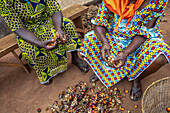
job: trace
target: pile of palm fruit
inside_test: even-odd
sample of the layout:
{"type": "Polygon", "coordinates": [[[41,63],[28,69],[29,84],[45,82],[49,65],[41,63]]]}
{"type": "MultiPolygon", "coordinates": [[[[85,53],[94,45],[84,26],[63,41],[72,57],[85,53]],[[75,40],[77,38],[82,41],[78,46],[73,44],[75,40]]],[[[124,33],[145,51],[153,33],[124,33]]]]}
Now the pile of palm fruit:
{"type": "Polygon", "coordinates": [[[93,5],[89,6],[89,9],[87,13],[83,14],[82,18],[84,26],[86,30],[86,32],[90,31],[94,29],[94,25],[91,23],[91,19],[95,18],[97,14],[99,6],[100,5],[93,5]]]}
{"type": "Polygon", "coordinates": [[[90,89],[86,83],[81,81],[76,85],[72,87],[68,87],[67,90],[68,91],[62,91],[59,95],[59,101],[55,101],[52,105],[48,105],[50,106],[51,113],[111,113],[115,111],[122,111],[125,109],[121,106],[122,104],[122,98],[125,97],[125,92],[121,92],[118,88],[105,88],[104,86],[95,88],[98,89],[98,92],[94,92],[95,86],[95,82],[90,89]],[[88,92],[94,93],[92,95],[88,94],[88,92]]]}

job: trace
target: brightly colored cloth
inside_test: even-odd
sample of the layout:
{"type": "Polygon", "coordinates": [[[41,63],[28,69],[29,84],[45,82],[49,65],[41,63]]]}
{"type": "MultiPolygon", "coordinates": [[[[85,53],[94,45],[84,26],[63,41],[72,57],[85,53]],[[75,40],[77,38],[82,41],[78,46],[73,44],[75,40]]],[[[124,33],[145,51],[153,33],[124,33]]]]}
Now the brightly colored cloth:
{"type": "MultiPolygon", "coordinates": [[[[39,38],[43,41],[50,39],[55,37],[55,29],[52,22],[52,15],[57,12],[61,10],[59,5],[57,1],[55,0],[30,0],[29,3],[22,3],[18,0],[0,0],[0,14],[5,20],[8,25],[11,29],[13,31],[25,27],[25,28],[33,33],[39,38]]],[[[67,37],[67,43],[63,45],[61,43],[58,48],[51,51],[48,51],[43,48],[38,47],[29,43],[25,41],[19,37],[17,37],[18,44],[20,49],[22,53],[23,58],[27,61],[28,61],[29,65],[35,69],[41,84],[43,84],[49,81],[49,79],[58,74],[66,70],[67,68],[67,51],[69,51],[78,50],[81,46],[81,42],[78,37],[75,26],[74,25],[69,19],[65,18],[63,18],[63,31],[66,33],[67,37]]]]}
{"type": "Polygon", "coordinates": [[[135,11],[135,13],[126,30],[126,25],[128,21],[128,19],[123,19],[119,25],[117,31],[113,31],[117,24],[120,16],[116,14],[114,14],[108,9],[104,3],[102,3],[98,11],[96,18],[92,19],[92,23],[98,26],[102,26],[106,28],[106,37],[109,43],[110,47],[110,53],[115,57],[128,46],[131,41],[136,35],[140,35],[148,39],[137,49],[127,57],[125,64],[121,67],[117,69],[108,67],[106,66],[104,61],[102,61],[100,54],[99,54],[102,47],[102,43],[101,42],[94,32],[95,31],[91,31],[85,35],[85,38],[81,48],[81,54],[85,56],[85,60],[89,63],[92,68],[94,72],[105,86],[107,87],[111,87],[112,86],[127,76],[129,81],[132,80],[136,79],[144,70],[150,66],[160,54],[163,54],[166,58],[169,63],[170,61],[170,46],[166,44],[163,40],[163,36],[161,31],[159,28],[159,23],[163,13],[166,7],[168,0],[150,0],[149,4],[144,8],[140,10],[135,11]],[[153,27],[149,29],[144,25],[147,23],[155,17],[158,19],[155,23],[154,27],[153,27]],[[107,15],[108,15],[109,19],[106,19],[107,15]],[[160,12],[158,12],[160,8],[161,8],[160,12]]]}
{"type": "Polygon", "coordinates": [[[103,0],[107,8],[114,13],[120,16],[117,24],[114,30],[115,31],[117,30],[118,26],[123,19],[128,19],[128,21],[126,25],[126,27],[128,26],[135,13],[136,10],[141,6],[144,1],[145,0],[137,0],[135,4],[130,3],[129,5],[129,0],[103,0]]]}

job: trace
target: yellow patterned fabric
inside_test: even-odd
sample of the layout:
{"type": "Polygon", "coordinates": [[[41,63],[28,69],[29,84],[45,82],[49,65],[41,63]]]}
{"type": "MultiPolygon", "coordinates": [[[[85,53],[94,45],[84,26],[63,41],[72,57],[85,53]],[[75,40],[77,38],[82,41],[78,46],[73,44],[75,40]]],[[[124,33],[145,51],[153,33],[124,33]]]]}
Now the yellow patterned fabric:
{"type": "MultiPolygon", "coordinates": [[[[28,30],[35,34],[37,37],[43,41],[47,40],[51,38],[55,37],[55,32],[56,32],[52,22],[52,18],[51,18],[53,14],[59,11],[61,11],[60,7],[57,1],[55,0],[30,0],[29,3],[22,3],[18,0],[0,0],[0,14],[4,19],[13,32],[14,31],[24,27],[28,30]]],[[[67,69],[67,51],[71,51],[80,49],[81,43],[81,42],[79,38],[75,27],[72,21],[66,18],[63,18],[63,25],[62,23],[63,28],[62,28],[65,33],[66,33],[67,37],[67,43],[63,45],[59,45],[58,48],[51,51],[48,51],[43,48],[38,47],[31,44],[25,41],[21,38],[17,37],[18,44],[20,49],[22,53],[23,58],[27,61],[28,61],[29,65],[35,69],[41,84],[43,84],[49,81],[49,79],[67,69]]]]}

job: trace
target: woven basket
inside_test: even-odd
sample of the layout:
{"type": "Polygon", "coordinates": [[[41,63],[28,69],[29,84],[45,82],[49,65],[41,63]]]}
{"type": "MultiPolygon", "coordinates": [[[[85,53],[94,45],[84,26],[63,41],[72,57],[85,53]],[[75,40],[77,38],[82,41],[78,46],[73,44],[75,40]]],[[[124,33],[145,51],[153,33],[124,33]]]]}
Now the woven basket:
{"type": "Polygon", "coordinates": [[[166,107],[170,107],[170,77],[167,77],[152,83],[145,91],[143,95],[142,102],[142,112],[145,113],[167,113],[166,109],[168,108],[166,107]]]}

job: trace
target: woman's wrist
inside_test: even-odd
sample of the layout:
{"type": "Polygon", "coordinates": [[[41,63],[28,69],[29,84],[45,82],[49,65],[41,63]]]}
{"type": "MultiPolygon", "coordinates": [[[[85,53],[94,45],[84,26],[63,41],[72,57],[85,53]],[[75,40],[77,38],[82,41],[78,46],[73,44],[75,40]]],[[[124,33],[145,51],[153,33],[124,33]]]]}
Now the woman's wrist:
{"type": "Polygon", "coordinates": [[[38,40],[34,42],[36,46],[41,47],[43,47],[44,48],[41,40],[38,40]]]}
{"type": "Polygon", "coordinates": [[[130,51],[129,51],[125,49],[125,50],[122,51],[125,56],[127,57],[130,53],[130,51]]]}
{"type": "Polygon", "coordinates": [[[55,27],[56,31],[62,30],[62,27],[56,27],[56,29],[55,27]]]}
{"type": "Polygon", "coordinates": [[[108,42],[106,38],[102,38],[101,42],[103,43],[101,44],[108,44],[108,42]]]}

